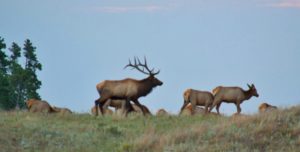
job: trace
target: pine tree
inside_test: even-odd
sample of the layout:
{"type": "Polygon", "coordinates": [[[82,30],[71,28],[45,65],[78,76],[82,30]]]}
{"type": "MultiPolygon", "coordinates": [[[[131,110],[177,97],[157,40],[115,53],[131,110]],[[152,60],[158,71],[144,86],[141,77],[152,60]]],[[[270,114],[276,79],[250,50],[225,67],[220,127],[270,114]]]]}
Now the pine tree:
{"type": "Polygon", "coordinates": [[[10,60],[10,83],[12,91],[12,93],[10,96],[12,102],[13,100],[13,105],[14,105],[16,109],[23,108],[25,108],[25,85],[26,79],[25,81],[26,76],[25,75],[25,71],[22,66],[18,63],[18,58],[22,57],[21,56],[21,48],[15,43],[13,43],[11,47],[9,49],[11,53],[10,60]]]}
{"type": "Polygon", "coordinates": [[[24,108],[25,106],[24,101],[31,98],[40,99],[40,96],[37,91],[41,86],[41,82],[42,81],[38,80],[36,72],[42,70],[42,66],[37,59],[36,52],[36,47],[33,46],[29,39],[25,40],[24,49],[23,47],[25,59],[26,61],[24,66],[19,64],[18,60],[21,56],[21,49],[17,43],[12,43],[12,47],[8,49],[11,53],[10,57],[7,56],[4,50],[6,48],[6,44],[4,43],[4,39],[0,37],[0,108],[8,110],[14,108],[24,108]]]}
{"type": "Polygon", "coordinates": [[[0,37],[0,108],[5,109],[10,109],[12,106],[10,100],[11,89],[10,87],[7,70],[8,69],[9,61],[7,58],[7,56],[4,51],[5,50],[2,50],[6,48],[6,44],[4,43],[4,39],[0,37]]]}
{"type": "Polygon", "coordinates": [[[40,87],[41,86],[41,82],[42,81],[38,80],[36,73],[38,69],[40,71],[42,70],[42,66],[37,59],[36,54],[36,47],[33,46],[29,39],[27,39],[26,41],[25,39],[24,50],[24,54],[26,61],[25,66],[26,84],[25,89],[26,87],[26,98],[29,99],[31,98],[40,99],[40,96],[37,91],[40,87]]]}
{"type": "Polygon", "coordinates": [[[7,58],[7,55],[6,55],[4,50],[1,50],[6,48],[6,44],[4,43],[4,39],[0,37],[0,71],[2,71],[4,75],[5,74],[7,73],[7,67],[9,64],[9,62],[7,58]]]}

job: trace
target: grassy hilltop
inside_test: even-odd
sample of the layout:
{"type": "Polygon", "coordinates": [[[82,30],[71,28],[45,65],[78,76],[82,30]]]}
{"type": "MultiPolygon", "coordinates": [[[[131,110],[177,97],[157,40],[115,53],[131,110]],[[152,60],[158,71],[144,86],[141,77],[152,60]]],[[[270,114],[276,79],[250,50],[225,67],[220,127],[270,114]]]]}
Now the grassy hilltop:
{"type": "Polygon", "coordinates": [[[19,151],[47,151],[101,151],[105,152],[112,151],[168,151],[172,152],[179,151],[239,151],[296,151],[300,151],[300,106],[281,110],[260,115],[224,117],[220,116],[195,116],[191,117],[185,116],[144,117],[135,115],[131,115],[127,118],[120,118],[116,116],[96,117],[86,114],[76,114],[67,116],[43,114],[35,114],[24,112],[0,112],[0,151],[6,152],[19,151]]]}

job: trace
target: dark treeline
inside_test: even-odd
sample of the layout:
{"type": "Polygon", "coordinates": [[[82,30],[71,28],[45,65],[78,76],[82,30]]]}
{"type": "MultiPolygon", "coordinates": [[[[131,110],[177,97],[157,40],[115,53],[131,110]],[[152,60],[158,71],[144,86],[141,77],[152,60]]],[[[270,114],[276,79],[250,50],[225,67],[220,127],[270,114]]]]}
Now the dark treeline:
{"type": "Polygon", "coordinates": [[[41,81],[37,77],[36,71],[42,71],[42,66],[37,59],[36,52],[36,47],[33,46],[32,42],[28,39],[26,39],[22,49],[17,43],[13,42],[9,48],[5,43],[4,38],[0,37],[0,109],[8,110],[17,108],[17,109],[21,108],[25,108],[25,104],[24,101],[31,98],[40,99],[40,96],[37,91],[41,86],[41,81]],[[20,59],[25,62],[21,63],[20,64],[20,59]]]}

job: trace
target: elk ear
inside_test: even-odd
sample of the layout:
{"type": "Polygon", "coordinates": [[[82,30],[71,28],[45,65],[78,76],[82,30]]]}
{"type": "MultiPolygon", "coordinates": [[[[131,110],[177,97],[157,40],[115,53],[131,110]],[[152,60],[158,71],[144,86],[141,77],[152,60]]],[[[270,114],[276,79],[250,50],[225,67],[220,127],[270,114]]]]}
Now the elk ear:
{"type": "Polygon", "coordinates": [[[250,88],[251,88],[253,87],[248,84],[246,85],[250,88]]]}

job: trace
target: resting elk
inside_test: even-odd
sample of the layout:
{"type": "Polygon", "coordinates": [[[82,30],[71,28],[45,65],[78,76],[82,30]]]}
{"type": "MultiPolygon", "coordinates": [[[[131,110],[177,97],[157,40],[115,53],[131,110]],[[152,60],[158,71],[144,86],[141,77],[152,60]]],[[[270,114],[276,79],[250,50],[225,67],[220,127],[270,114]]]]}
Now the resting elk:
{"type": "MultiPolygon", "coordinates": [[[[115,108],[115,112],[116,111],[120,109],[124,109],[126,107],[124,107],[126,103],[126,100],[108,100],[103,106],[104,109],[108,109],[109,106],[115,108]]],[[[129,105],[128,110],[128,112],[135,112],[142,113],[142,109],[141,109],[135,104],[129,104],[128,107],[129,105]]],[[[142,105],[142,106],[144,110],[145,114],[150,115],[152,115],[149,109],[144,105],[142,105]]]]}
{"type": "Polygon", "coordinates": [[[260,113],[272,111],[277,109],[277,107],[269,104],[267,103],[262,103],[259,107],[259,111],[260,113]]]}
{"type": "Polygon", "coordinates": [[[109,100],[117,99],[121,99],[126,100],[126,104],[125,105],[126,109],[125,112],[126,116],[128,112],[128,108],[130,104],[130,101],[132,101],[141,109],[142,109],[143,114],[145,115],[145,111],[143,107],[138,100],[141,97],[148,95],[155,87],[160,86],[164,83],[155,77],[155,75],[159,74],[160,71],[154,72],[154,69],[149,70],[147,63],[146,58],[144,58],[144,64],[142,64],[138,58],[134,58],[134,64],[131,63],[131,60],[129,60],[129,64],[124,67],[124,69],[128,67],[132,67],[132,69],[135,69],[139,71],[144,74],[148,75],[148,77],[144,79],[140,80],[133,79],[129,78],[122,80],[106,80],[96,85],[97,90],[100,96],[100,98],[95,101],[95,105],[97,109],[96,111],[96,115],[98,115],[98,107],[100,107],[100,110],[102,114],[103,112],[103,105],[109,100]]]}
{"type": "Polygon", "coordinates": [[[230,103],[234,103],[236,105],[237,109],[237,111],[238,115],[241,111],[240,105],[243,101],[248,100],[253,96],[258,97],[259,97],[259,95],[253,83],[251,86],[248,83],[247,85],[249,88],[250,89],[246,91],[239,87],[227,87],[219,86],[214,89],[213,88],[214,100],[212,106],[211,106],[209,111],[211,111],[216,105],[217,112],[219,115],[219,108],[222,102],[230,103]]]}
{"type": "Polygon", "coordinates": [[[29,112],[34,112],[32,113],[39,112],[50,113],[54,113],[57,111],[53,109],[47,101],[34,99],[30,99],[25,102],[29,112]]]}

